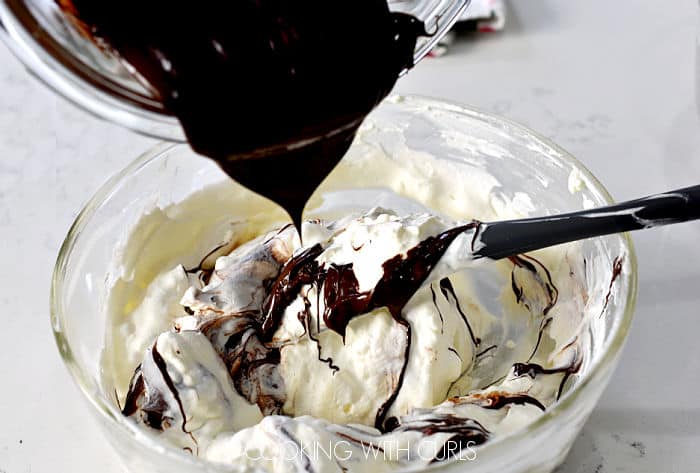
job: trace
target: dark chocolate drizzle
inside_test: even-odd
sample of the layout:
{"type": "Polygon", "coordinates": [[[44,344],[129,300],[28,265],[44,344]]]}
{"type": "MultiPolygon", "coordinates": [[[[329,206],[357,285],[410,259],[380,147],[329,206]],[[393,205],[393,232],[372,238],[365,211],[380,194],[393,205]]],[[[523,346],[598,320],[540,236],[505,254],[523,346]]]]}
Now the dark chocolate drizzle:
{"type": "Polygon", "coordinates": [[[322,283],[323,291],[322,297],[324,302],[323,321],[328,328],[341,335],[345,341],[346,330],[350,320],[356,316],[370,311],[370,301],[371,293],[359,291],[359,282],[356,277],[352,264],[340,265],[333,264],[328,267],[323,276],[317,283],[322,283]]]}
{"type": "Polygon", "coordinates": [[[476,336],[465,313],[462,309],[460,303],[453,286],[449,278],[444,278],[440,280],[439,285],[443,295],[449,302],[450,296],[453,299],[456,307],[469,332],[472,342],[477,348],[481,343],[481,339],[476,336]]]}
{"type": "MultiPolygon", "coordinates": [[[[214,265],[209,266],[205,264],[207,260],[218,252],[230,245],[228,242],[222,242],[201,258],[200,262],[195,266],[191,268],[183,268],[186,274],[196,275],[201,285],[204,286],[208,285],[214,270],[214,265]]],[[[186,312],[189,308],[185,308],[186,312]]],[[[189,314],[193,316],[193,313],[189,314]]]]}
{"type": "Polygon", "coordinates": [[[613,264],[613,268],[611,280],[609,284],[608,290],[606,294],[604,304],[599,317],[602,317],[605,313],[609,304],[610,298],[612,294],[613,287],[615,282],[621,274],[622,272],[623,257],[619,256],[614,259],[613,264]]]}
{"type": "Polygon", "coordinates": [[[563,393],[566,383],[571,376],[575,374],[580,370],[582,362],[577,352],[575,357],[570,365],[557,368],[545,368],[538,364],[534,363],[517,363],[513,365],[513,376],[517,377],[528,376],[533,379],[541,375],[548,375],[563,374],[563,376],[558,389],[556,399],[560,399],[563,393]]]}
{"type": "Polygon", "coordinates": [[[304,471],[311,473],[313,472],[312,464],[311,460],[300,443],[297,440],[284,426],[280,426],[280,431],[282,435],[294,444],[296,448],[294,458],[298,457],[301,462],[301,465],[304,471]]]}
{"type": "Polygon", "coordinates": [[[546,374],[556,374],[565,372],[569,370],[569,367],[561,368],[543,368],[541,365],[533,363],[517,363],[513,365],[513,376],[518,377],[527,376],[534,379],[539,375],[546,374]]]}
{"type": "MultiPolygon", "coordinates": [[[[573,362],[568,366],[560,368],[545,369],[540,365],[530,362],[537,354],[547,327],[552,323],[552,316],[547,316],[558,300],[559,292],[554,284],[549,270],[538,260],[528,255],[521,255],[508,258],[516,267],[523,268],[533,274],[540,285],[545,288],[548,301],[543,308],[542,315],[546,317],[541,322],[536,343],[527,363],[516,363],[513,367],[515,376],[527,375],[533,378],[537,375],[563,374],[557,393],[557,400],[561,398],[566,384],[570,377],[579,371],[582,363],[580,356],[577,350],[573,362]],[[543,271],[545,277],[540,276],[537,266],[543,271]]],[[[522,303],[530,310],[529,304],[524,301],[524,290],[516,284],[515,268],[511,277],[513,289],[517,302],[522,303]]],[[[571,347],[575,341],[567,345],[564,349],[571,347]]]]}
{"type": "Polygon", "coordinates": [[[144,420],[146,424],[155,429],[162,430],[162,417],[167,405],[161,398],[155,402],[148,402],[148,400],[141,406],[139,406],[139,399],[145,394],[146,390],[141,369],[141,365],[139,365],[132,376],[130,382],[126,399],[122,410],[122,414],[128,417],[137,413],[141,408],[146,416],[144,420]],[[152,420],[150,417],[149,411],[153,411],[156,415],[152,420]]]}
{"type": "Polygon", "coordinates": [[[206,271],[211,272],[214,268],[213,264],[209,266],[205,264],[208,259],[219,251],[225,248],[230,245],[230,242],[222,242],[202,257],[199,263],[195,266],[191,268],[185,270],[186,273],[191,274],[197,273],[199,271],[206,271]]]}
{"type": "Polygon", "coordinates": [[[444,333],[444,318],[442,313],[438,305],[437,300],[436,292],[435,292],[433,284],[431,284],[430,287],[432,299],[433,304],[438,313],[441,323],[441,334],[444,333]]]}
{"type": "Polygon", "coordinates": [[[429,436],[441,433],[447,433],[454,434],[443,445],[441,449],[431,461],[431,463],[436,463],[448,460],[459,454],[463,449],[482,444],[489,440],[491,433],[482,425],[476,420],[457,417],[449,414],[437,414],[428,420],[413,421],[399,426],[394,431],[416,431],[426,436],[429,436]]]}
{"type": "Polygon", "coordinates": [[[511,275],[511,286],[516,298],[516,302],[524,304],[526,308],[531,309],[530,304],[524,300],[524,289],[516,284],[515,268],[523,268],[532,274],[536,280],[546,291],[547,301],[543,309],[542,314],[546,316],[558,300],[559,291],[554,284],[549,270],[537,259],[528,255],[522,255],[512,256],[508,258],[514,265],[514,269],[511,275]],[[543,278],[536,267],[540,267],[545,276],[543,278]]]}
{"type": "Polygon", "coordinates": [[[498,346],[494,344],[486,348],[479,352],[474,356],[477,358],[479,358],[485,355],[491,351],[497,349],[498,346]]]}
{"type": "MultiPolygon", "coordinates": [[[[141,420],[148,426],[156,430],[163,431],[171,426],[174,419],[166,414],[170,406],[163,393],[143,376],[141,365],[138,365],[130,383],[122,414],[129,417],[141,412],[141,420]]],[[[180,426],[182,432],[189,436],[198,449],[198,443],[191,431],[187,430],[187,420],[185,410],[176,387],[167,370],[167,366],[154,343],[150,351],[154,363],[176,403],[182,419],[180,426]]]]}
{"type": "MultiPolygon", "coordinates": [[[[333,374],[337,373],[340,369],[340,367],[334,364],[332,357],[324,358],[322,352],[322,346],[317,336],[312,333],[310,319],[309,321],[310,305],[308,299],[305,299],[305,311],[299,313],[298,318],[304,327],[306,335],[316,344],[317,350],[317,359],[321,362],[327,364],[329,368],[333,371],[333,374]]],[[[317,317],[316,335],[320,332],[320,323],[317,317]]],[[[319,313],[318,308],[319,303],[317,306],[317,313],[319,313]]],[[[320,300],[320,298],[316,301],[320,300]]]]}
{"type": "Polygon", "coordinates": [[[174,419],[165,414],[169,407],[162,393],[158,390],[146,385],[146,384],[139,365],[130,383],[129,390],[122,414],[129,417],[141,412],[141,420],[148,426],[156,430],[162,431],[169,427],[174,419]]]}
{"type": "Polygon", "coordinates": [[[455,354],[460,360],[461,361],[463,361],[462,358],[459,353],[455,348],[451,347],[449,347],[448,350],[449,351],[455,354]]]}
{"type": "Polygon", "coordinates": [[[552,317],[548,317],[543,319],[540,325],[538,332],[538,337],[534,348],[529,358],[528,357],[528,362],[534,358],[538,351],[541,344],[544,333],[546,329],[552,322],[552,317]]]}
{"type": "Polygon", "coordinates": [[[412,338],[412,330],[410,324],[403,319],[396,319],[399,324],[406,330],[406,344],[404,352],[404,362],[400,372],[398,381],[393,391],[385,402],[381,405],[376,414],[374,427],[381,431],[385,429],[384,425],[384,421],[391,407],[395,401],[403,385],[406,370],[410,354],[412,338]]]}
{"type": "Polygon", "coordinates": [[[317,244],[302,251],[292,257],[283,267],[277,279],[272,285],[270,292],[264,306],[263,312],[265,314],[261,329],[264,341],[270,341],[280,324],[286,308],[298,295],[302,286],[313,283],[318,276],[318,265],[315,259],[323,252],[323,246],[317,244]]]}
{"type": "Polygon", "coordinates": [[[178,408],[182,417],[181,428],[182,432],[188,435],[197,446],[199,444],[191,432],[187,430],[186,426],[187,422],[187,419],[185,411],[177,389],[174,384],[167,370],[167,365],[157,349],[157,343],[154,344],[151,350],[154,363],[160,372],[166,385],[176,401],[178,408]]]}
{"type": "Polygon", "coordinates": [[[516,302],[519,303],[521,302],[524,292],[523,288],[519,287],[516,282],[515,278],[515,274],[514,270],[511,274],[511,287],[513,291],[516,298],[516,302]]]}
{"type": "Polygon", "coordinates": [[[534,406],[544,411],[545,407],[540,401],[533,397],[523,393],[512,393],[497,391],[473,394],[466,398],[455,398],[451,400],[457,404],[466,402],[477,405],[482,408],[496,410],[510,404],[524,405],[529,404],[534,406]]]}

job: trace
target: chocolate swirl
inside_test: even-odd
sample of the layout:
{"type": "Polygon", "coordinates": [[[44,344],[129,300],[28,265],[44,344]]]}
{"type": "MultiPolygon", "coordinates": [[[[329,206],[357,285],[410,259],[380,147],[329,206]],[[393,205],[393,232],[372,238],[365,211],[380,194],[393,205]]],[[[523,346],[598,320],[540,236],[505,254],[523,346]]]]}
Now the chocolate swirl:
{"type": "MultiPolygon", "coordinates": [[[[476,225],[472,223],[451,229],[433,237],[429,237],[402,255],[398,255],[382,263],[383,275],[371,291],[359,291],[359,284],[351,264],[320,266],[316,260],[322,251],[322,246],[316,245],[297,254],[282,270],[278,279],[272,287],[266,306],[267,314],[262,329],[265,339],[270,340],[278,327],[285,309],[299,294],[301,287],[305,285],[314,285],[323,299],[323,320],[327,327],[344,337],[348,324],[353,318],[382,307],[388,310],[396,322],[404,328],[407,340],[404,353],[404,363],[394,390],[378,410],[375,420],[375,427],[383,431],[387,413],[401,390],[411,348],[411,326],[401,315],[402,309],[427,278],[454,239],[460,234],[476,225]]],[[[307,310],[299,316],[306,320],[306,327],[311,314],[306,303],[307,310]]],[[[333,367],[331,359],[328,366],[333,367]]]]}
{"type": "Polygon", "coordinates": [[[451,434],[436,453],[430,463],[436,463],[448,460],[458,455],[465,449],[483,444],[490,439],[491,434],[482,424],[475,420],[462,418],[451,414],[431,414],[412,419],[395,428],[393,432],[402,432],[415,431],[427,436],[439,434],[451,434]]]}

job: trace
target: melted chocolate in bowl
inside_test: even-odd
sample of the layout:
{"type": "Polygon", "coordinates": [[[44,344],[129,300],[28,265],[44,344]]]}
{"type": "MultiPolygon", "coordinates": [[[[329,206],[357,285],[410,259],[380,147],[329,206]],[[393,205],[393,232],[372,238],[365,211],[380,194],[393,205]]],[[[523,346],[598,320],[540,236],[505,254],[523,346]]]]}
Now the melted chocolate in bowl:
{"type": "Polygon", "coordinates": [[[413,17],[389,11],[386,0],[356,0],[350,3],[321,0],[239,0],[234,2],[200,1],[195,4],[155,0],[146,2],[135,0],[56,0],[95,40],[118,53],[148,84],[167,110],[178,117],[194,150],[217,161],[224,171],[238,182],[284,206],[298,226],[306,200],[346,152],[363,118],[389,93],[401,72],[412,66],[417,36],[425,35],[424,24],[413,17]]]}

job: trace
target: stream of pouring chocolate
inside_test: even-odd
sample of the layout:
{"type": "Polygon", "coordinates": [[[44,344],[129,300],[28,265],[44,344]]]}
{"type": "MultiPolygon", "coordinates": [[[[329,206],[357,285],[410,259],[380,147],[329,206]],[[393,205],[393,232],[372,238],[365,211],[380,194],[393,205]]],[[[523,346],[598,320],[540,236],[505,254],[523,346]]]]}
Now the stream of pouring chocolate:
{"type": "Polygon", "coordinates": [[[194,150],[215,160],[227,174],[245,186],[277,202],[289,212],[298,227],[306,200],[344,155],[363,119],[392,89],[400,73],[412,66],[417,37],[426,34],[423,23],[409,15],[390,12],[386,0],[355,0],[351,3],[323,0],[259,0],[176,2],[161,0],[56,0],[58,4],[100,44],[116,52],[143,78],[167,111],[178,117],[194,150]]]}

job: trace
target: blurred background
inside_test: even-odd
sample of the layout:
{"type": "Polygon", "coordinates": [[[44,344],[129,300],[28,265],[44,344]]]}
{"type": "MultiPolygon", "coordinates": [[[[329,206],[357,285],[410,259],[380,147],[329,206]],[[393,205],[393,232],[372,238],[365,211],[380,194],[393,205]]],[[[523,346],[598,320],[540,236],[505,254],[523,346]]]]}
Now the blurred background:
{"type": "MultiPolygon", "coordinates": [[[[696,105],[698,4],[695,0],[664,2],[645,0],[604,1],[510,0],[501,2],[494,16],[462,26],[449,42],[398,82],[395,92],[421,94],[466,104],[516,120],[547,136],[579,158],[619,200],[700,183],[700,122],[696,105]]],[[[78,210],[102,182],[156,142],[97,119],[61,100],[29,74],[4,46],[0,45],[0,273],[0,304],[4,310],[0,341],[0,473],[119,471],[115,456],[104,442],[58,356],[49,326],[48,299],[51,270],[60,245],[78,210]]],[[[700,330],[700,224],[693,223],[634,234],[641,270],[636,320],[618,371],[560,473],[680,473],[700,471],[700,408],[696,402],[700,388],[700,357],[696,348],[700,330]]]]}

